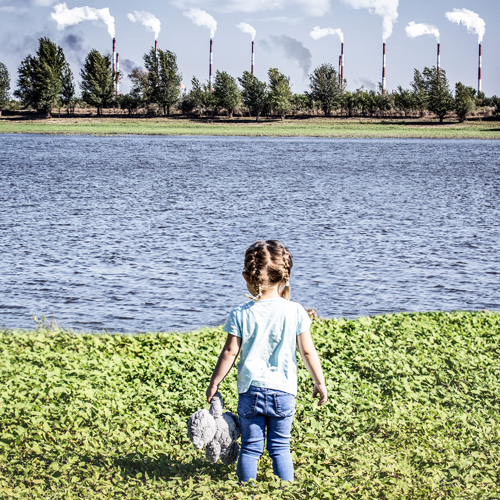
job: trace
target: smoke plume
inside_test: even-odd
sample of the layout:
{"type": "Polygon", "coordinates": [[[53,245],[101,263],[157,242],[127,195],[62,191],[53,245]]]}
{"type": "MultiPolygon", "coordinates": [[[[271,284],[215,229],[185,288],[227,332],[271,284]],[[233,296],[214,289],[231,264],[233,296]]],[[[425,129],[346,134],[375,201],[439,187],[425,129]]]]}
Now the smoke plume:
{"type": "Polygon", "coordinates": [[[158,39],[159,34],[161,29],[161,24],[160,20],[156,18],[153,14],[145,11],[135,11],[127,14],[128,19],[132,22],[138,22],[145,26],[147,30],[155,34],[155,40],[158,39]]]}
{"type": "Polygon", "coordinates": [[[341,42],[344,43],[344,37],[343,33],[340,29],[326,28],[322,28],[322,29],[318,26],[317,26],[313,28],[313,29],[310,33],[311,37],[316,40],[324,37],[330,35],[338,36],[339,37],[341,42]]]}
{"type": "Polygon", "coordinates": [[[270,35],[271,44],[264,40],[259,41],[261,48],[267,51],[271,51],[273,46],[283,50],[286,58],[295,61],[303,71],[305,77],[307,78],[312,60],[312,55],[309,49],[304,46],[302,42],[291,37],[284,35],[276,36],[270,35]]]}
{"type": "Polygon", "coordinates": [[[133,61],[129,59],[125,59],[120,61],[121,67],[122,67],[124,72],[128,74],[131,73],[134,68],[137,68],[137,66],[134,61],[133,61]]]}
{"type": "Polygon", "coordinates": [[[360,9],[364,8],[368,9],[371,14],[375,14],[381,16],[383,20],[383,40],[386,41],[392,33],[393,29],[393,25],[396,21],[398,17],[398,12],[399,0],[342,0],[342,2],[356,9],[360,9]]]}
{"type": "Polygon", "coordinates": [[[431,35],[435,36],[438,42],[440,41],[440,33],[437,27],[429,25],[422,23],[416,23],[412,21],[408,25],[405,29],[406,33],[409,38],[413,38],[424,35],[431,35]]]}
{"type": "Polygon", "coordinates": [[[61,3],[54,6],[54,12],[50,15],[57,23],[57,27],[61,30],[69,26],[75,25],[85,21],[93,21],[94,23],[99,25],[103,23],[106,27],[111,37],[115,37],[115,21],[110,13],[109,8],[97,9],[86,6],[82,7],[76,7],[72,9],[68,9],[66,3],[61,3]]]}
{"type": "Polygon", "coordinates": [[[210,29],[210,38],[214,38],[213,37],[217,28],[217,23],[213,17],[209,14],[201,9],[196,8],[192,8],[188,11],[184,12],[184,15],[190,19],[191,19],[194,24],[210,29]]]}
{"type": "Polygon", "coordinates": [[[473,34],[477,34],[479,43],[481,43],[483,39],[486,30],[485,27],[485,21],[476,13],[470,10],[464,8],[462,9],[455,9],[451,12],[447,12],[445,15],[449,21],[453,22],[459,25],[462,24],[466,27],[468,32],[473,34]]]}
{"type": "Polygon", "coordinates": [[[243,32],[251,35],[252,37],[252,42],[254,39],[256,34],[256,30],[250,25],[244,22],[241,22],[235,26],[240,29],[243,32]]]}

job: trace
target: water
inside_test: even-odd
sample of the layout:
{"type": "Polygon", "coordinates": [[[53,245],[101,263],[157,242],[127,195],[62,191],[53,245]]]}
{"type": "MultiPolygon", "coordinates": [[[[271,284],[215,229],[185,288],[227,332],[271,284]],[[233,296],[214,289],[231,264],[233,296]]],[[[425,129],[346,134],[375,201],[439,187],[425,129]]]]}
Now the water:
{"type": "Polygon", "coordinates": [[[86,330],[134,331],[185,330],[223,323],[231,308],[247,299],[241,274],[244,249],[256,239],[280,239],[293,252],[292,297],[307,307],[316,307],[321,317],[353,317],[401,311],[500,309],[499,273],[500,251],[500,141],[303,139],[183,137],[64,137],[1,135],[0,146],[0,327],[33,328],[32,314],[52,316],[63,326],[86,330]]]}

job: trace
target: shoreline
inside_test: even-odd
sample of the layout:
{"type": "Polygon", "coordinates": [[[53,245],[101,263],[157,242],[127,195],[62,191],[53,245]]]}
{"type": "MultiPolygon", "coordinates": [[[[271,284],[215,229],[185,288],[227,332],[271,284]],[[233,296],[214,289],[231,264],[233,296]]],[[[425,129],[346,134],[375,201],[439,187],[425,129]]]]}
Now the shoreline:
{"type": "Polygon", "coordinates": [[[463,123],[452,121],[440,124],[438,120],[399,118],[365,118],[289,117],[283,121],[274,119],[262,119],[258,121],[247,118],[226,119],[221,117],[212,118],[158,117],[154,118],[105,116],[101,117],[91,117],[73,116],[52,118],[47,120],[26,118],[15,116],[0,116],[0,134],[82,135],[105,136],[122,136],[133,135],[156,136],[204,136],[247,137],[305,137],[379,139],[476,139],[495,140],[500,139],[500,121],[489,119],[467,121],[463,123]]]}

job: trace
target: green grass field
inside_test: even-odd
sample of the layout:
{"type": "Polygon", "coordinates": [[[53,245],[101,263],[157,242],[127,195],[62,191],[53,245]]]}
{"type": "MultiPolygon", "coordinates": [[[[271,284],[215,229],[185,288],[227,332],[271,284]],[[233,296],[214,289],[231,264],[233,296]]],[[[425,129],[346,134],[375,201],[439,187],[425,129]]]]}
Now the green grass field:
{"type": "Polygon", "coordinates": [[[237,118],[230,120],[219,118],[212,120],[205,118],[201,119],[171,118],[115,118],[111,117],[69,118],[58,118],[34,120],[15,117],[0,117],[0,133],[76,134],[107,135],[125,135],[129,134],[150,135],[193,135],[238,136],[301,137],[383,138],[397,138],[500,139],[500,121],[472,121],[461,124],[455,121],[442,124],[432,120],[372,119],[304,118],[288,118],[284,121],[276,120],[262,120],[258,122],[248,119],[237,118]]]}
{"type": "MultiPolygon", "coordinates": [[[[220,327],[186,334],[153,333],[133,335],[78,334],[41,328],[32,332],[4,330],[0,335],[0,498],[51,499],[180,499],[185,498],[254,499],[500,499],[500,313],[480,312],[398,314],[347,320],[316,320],[312,333],[323,362],[329,393],[329,402],[318,409],[312,401],[310,378],[299,360],[299,393],[292,437],[296,482],[283,485],[273,479],[271,462],[266,453],[260,462],[258,483],[238,487],[234,467],[206,463],[203,453],[195,450],[186,436],[187,417],[203,406],[205,389],[225,337],[220,327]]],[[[236,412],[237,400],[234,370],[221,387],[227,410],[236,412]]]]}

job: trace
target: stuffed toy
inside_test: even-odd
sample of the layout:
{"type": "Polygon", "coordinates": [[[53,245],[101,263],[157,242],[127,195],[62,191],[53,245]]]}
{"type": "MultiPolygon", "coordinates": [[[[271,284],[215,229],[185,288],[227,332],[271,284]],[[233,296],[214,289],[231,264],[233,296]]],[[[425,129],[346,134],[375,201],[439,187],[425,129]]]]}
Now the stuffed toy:
{"type": "Polygon", "coordinates": [[[220,393],[216,392],[211,401],[210,411],[203,409],[196,412],[190,417],[188,424],[188,434],[195,448],[202,450],[206,445],[206,451],[205,456],[208,461],[215,463],[220,459],[223,464],[230,465],[236,462],[239,452],[239,446],[236,440],[241,436],[241,429],[239,420],[237,416],[229,412],[223,413],[223,400],[220,393]]]}

